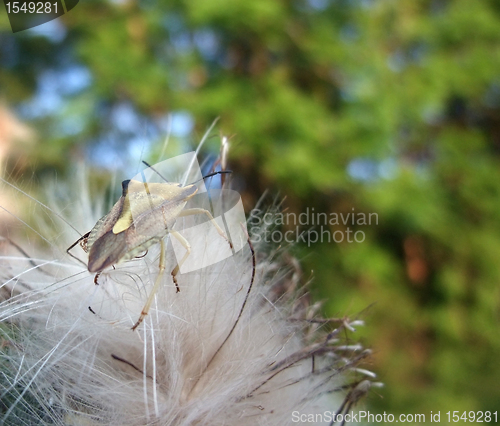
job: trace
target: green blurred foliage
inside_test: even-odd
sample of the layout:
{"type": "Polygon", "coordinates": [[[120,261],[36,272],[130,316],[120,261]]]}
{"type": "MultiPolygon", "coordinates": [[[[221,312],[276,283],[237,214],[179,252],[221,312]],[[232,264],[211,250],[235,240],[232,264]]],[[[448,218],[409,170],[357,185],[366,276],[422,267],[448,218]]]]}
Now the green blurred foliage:
{"type": "MultiPolygon", "coordinates": [[[[317,212],[372,212],[378,214],[378,225],[352,227],[366,234],[364,243],[319,243],[294,247],[302,258],[306,277],[314,270],[313,291],[331,315],[360,314],[369,323],[363,339],[374,349],[373,368],[387,387],[370,395],[370,409],[395,413],[425,413],[454,410],[496,410],[500,399],[499,335],[500,273],[496,263],[500,257],[500,3],[492,0],[398,0],[301,0],[289,1],[247,0],[95,1],[87,0],[60,19],[57,35],[28,31],[11,35],[5,15],[0,17],[0,95],[40,132],[40,141],[31,156],[34,167],[64,169],[68,155],[88,154],[102,145],[121,153],[136,133],[122,130],[111,118],[115,107],[131,104],[144,137],[160,141],[163,132],[146,130],[148,125],[158,123],[167,113],[189,113],[197,125],[189,134],[174,138],[180,146],[195,142],[216,116],[221,116],[219,128],[225,134],[233,134],[232,168],[248,182],[242,192],[249,208],[269,186],[287,196],[285,207],[298,214],[314,207],[317,212]],[[61,104],[44,114],[26,113],[44,74],[64,81],[70,74],[56,74],[74,66],[87,71],[90,77],[88,85],[60,94],[61,104]]],[[[346,232],[346,225],[332,225],[330,231],[346,232]]]]}

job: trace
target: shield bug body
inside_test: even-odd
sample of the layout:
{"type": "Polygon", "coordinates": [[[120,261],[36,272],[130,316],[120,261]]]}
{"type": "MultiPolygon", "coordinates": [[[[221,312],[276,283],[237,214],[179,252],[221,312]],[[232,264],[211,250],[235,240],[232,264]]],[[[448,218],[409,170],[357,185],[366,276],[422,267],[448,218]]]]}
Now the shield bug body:
{"type": "MultiPolygon", "coordinates": [[[[122,182],[122,195],[107,215],[101,218],[90,232],[86,234],[67,249],[68,253],[78,242],[89,255],[88,262],[88,271],[96,273],[94,281],[97,285],[97,279],[101,272],[107,267],[133,259],[153,245],[160,242],[160,252],[159,271],[153,287],[139,318],[132,328],[134,331],[147,315],[155,294],[159,288],[165,267],[165,253],[164,238],[168,233],[175,237],[187,251],[171,272],[172,278],[178,292],[180,291],[176,277],[182,265],[191,252],[191,247],[188,241],[178,232],[172,229],[177,218],[190,215],[205,214],[222,237],[227,240],[232,249],[232,245],[209,211],[201,208],[193,208],[185,209],[187,202],[197,193],[198,189],[194,184],[183,186],[178,183],[157,183],[143,182],[136,180],[127,180],[122,182]]],[[[213,173],[205,177],[212,176],[221,173],[231,173],[227,171],[213,173]]]]}

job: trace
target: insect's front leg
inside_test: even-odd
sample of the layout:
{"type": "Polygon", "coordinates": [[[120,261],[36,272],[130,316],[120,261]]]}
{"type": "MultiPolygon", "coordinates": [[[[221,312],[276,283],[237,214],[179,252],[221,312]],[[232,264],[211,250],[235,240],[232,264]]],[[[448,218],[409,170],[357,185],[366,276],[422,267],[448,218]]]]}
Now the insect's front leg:
{"type": "Polygon", "coordinates": [[[68,254],[74,257],[70,252],[70,250],[78,244],[80,243],[81,246],[83,250],[87,252],[88,251],[86,248],[86,241],[88,238],[90,234],[90,231],[89,231],[72,244],[71,246],[66,249],[68,250],[66,250],[68,254]]]}
{"type": "Polygon", "coordinates": [[[178,217],[180,217],[199,214],[204,214],[208,217],[212,224],[216,229],[219,234],[229,243],[231,249],[233,249],[233,247],[232,243],[227,237],[224,232],[217,223],[214,219],[212,215],[208,210],[200,208],[191,208],[189,209],[185,209],[179,213],[178,217]]]}
{"type": "Polygon", "coordinates": [[[176,277],[182,265],[190,254],[191,252],[191,247],[188,241],[179,233],[175,231],[171,230],[168,232],[177,239],[183,246],[186,250],[186,252],[180,262],[178,262],[175,268],[171,271],[172,278],[176,287],[176,292],[180,292],[180,289],[176,277]]]}
{"type": "MultiPolygon", "coordinates": [[[[159,272],[157,276],[153,287],[139,318],[132,328],[133,331],[141,324],[148,312],[156,294],[160,286],[162,277],[166,266],[165,263],[165,244],[162,239],[160,242],[160,255],[159,272]]],[[[178,293],[180,290],[176,277],[182,265],[191,252],[191,247],[189,243],[182,235],[175,231],[171,230],[168,232],[173,235],[183,246],[187,251],[181,260],[172,271],[171,274],[178,293]]]]}
{"type": "Polygon", "coordinates": [[[71,253],[70,250],[74,248],[77,244],[81,244],[80,245],[85,252],[88,252],[87,245],[87,241],[90,234],[90,230],[80,238],[69,247],[68,247],[66,251],[68,255],[69,255],[78,261],[86,266],[88,266],[78,258],[71,253]]]}

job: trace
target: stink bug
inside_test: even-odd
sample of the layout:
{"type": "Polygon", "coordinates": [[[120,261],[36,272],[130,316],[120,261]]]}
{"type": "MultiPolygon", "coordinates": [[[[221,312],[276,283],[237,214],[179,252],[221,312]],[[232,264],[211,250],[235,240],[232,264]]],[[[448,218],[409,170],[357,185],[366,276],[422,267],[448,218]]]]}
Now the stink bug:
{"type": "MultiPolygon", "coordinates": [[[[198,191],[197,185],[193,184],[183,186],[179,183],[152,183],[143,178],[143,182],[136,180],[126,180],[122,182],[122,195],[107,215],[101,218],[91,230],[68,248],[67,252],[71,255],[70,250],[79,243],[84,251],[88,253],[88,271],[96,274],[94,281],[97,285],[98,276],[107,267],[133,259],[153,245],[160,242],[160,250],[159,271],[153,287],[139,318],[132,328],[133,331],[138,327],[148,313],[150,307],[158,290],[165,267],[165,252],[164,237],[169,234],[176,238],[187,251],[171,272],[172,278],[178,293],[180,290],[176,277],[181,267],[191,252],[191,247],[188,241],[178,232],[172,229],[177,218],[190,215],[205,214],[220,235],[227,240],[231,250],[233,246],[208,210],[200,208],[193,208],[185,209],[186,204],[198,191]]],[[[228,171],[220,171],[208,175],[203,178],[225,173],[232,173],[228,171]]],[[[156,170],[150,167],[154,171],[161,176],[156,170]]]]}

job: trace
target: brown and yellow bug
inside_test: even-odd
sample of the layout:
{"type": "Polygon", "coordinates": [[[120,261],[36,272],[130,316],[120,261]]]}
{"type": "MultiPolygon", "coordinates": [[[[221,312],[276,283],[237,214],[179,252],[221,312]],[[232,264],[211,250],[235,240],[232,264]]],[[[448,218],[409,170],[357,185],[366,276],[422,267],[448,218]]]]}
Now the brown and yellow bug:
{"type": "MultiPolygon", "coordinates": [[[[101,272],[107,267],[133,259],[153,245],[159,243],[160,249],[159,271],[153,287],[139,318],[132,328],[133,331],[138,327],[148,313],[155,295],[159,288],[165,268],[165,250],[164,237],[169,234],[176,238],[187,251],[171,272],[172,278],[178,293],[180,289],[177,280],[177,275],[181,267],[191,252],[191,247],[188,241],[178,232],[172,229],[177,218],[190,215],[205,214],[222,237],[227,240],[232,249],[232,245],[209,211],[201,208],[193,208],[185,209],[187,202],[199,191],[195,184],[183,186],[179,183],[157,183],[143,182],[136,180],[124,180],[122,184],[122,194],[120,198],[107,214],[98,221],[91,231],[83,236],[68,248],[67,252],[71,255],[70,250],[78,244],[88,253],[88,271],[96,274],[94,281],[97,285],[97,280],[101,272]]],[[[205,178],[223,173],[232,173],[228,171],[220,171],[205,176],[205,178]]]]}

